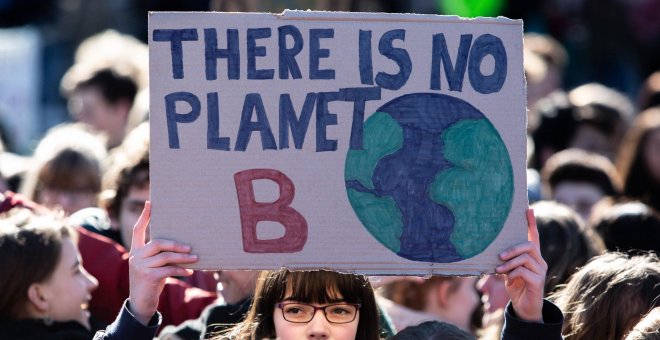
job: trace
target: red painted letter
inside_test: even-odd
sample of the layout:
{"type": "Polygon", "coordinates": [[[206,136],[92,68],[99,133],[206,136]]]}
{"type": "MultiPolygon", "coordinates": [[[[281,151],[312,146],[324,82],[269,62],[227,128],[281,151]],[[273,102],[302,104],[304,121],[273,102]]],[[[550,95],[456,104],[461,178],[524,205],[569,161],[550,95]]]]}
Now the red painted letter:
{"type": "Polygon", "coordinates": [[[301,214],[289,206],[293,199],[295,192],[294,184],[286,175],[279,171],[271,169],[252,169],[239,172],[234,175],[241,218],[242,235],[244,251],[251,253],[288,253],[301,251],[306,242],[308,233],[307,222],[301,214]],[[280,191],[279,197],[275,202],[261,203],[256,201],[252,181],[260,179],[268,179],[278,184],[280,191]],[[265,240],[261,240],[257,238],[256,230],[258,221],[273,221],[281,223],[285,229],[285,234],[281,238],[265,240]]]}

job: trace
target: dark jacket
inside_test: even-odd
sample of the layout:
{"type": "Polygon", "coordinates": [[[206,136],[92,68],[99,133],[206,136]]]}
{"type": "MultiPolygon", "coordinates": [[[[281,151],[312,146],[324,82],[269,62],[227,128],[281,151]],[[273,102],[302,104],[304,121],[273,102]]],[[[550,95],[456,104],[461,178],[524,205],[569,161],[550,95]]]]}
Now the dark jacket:
{"type": "MultiPolygon", "coordinates": [[[[563,321],[563,315],[560,309],[549,301],[545,300],[542,308],[543,323],[523,321],[517,317],[511,303],[508,304],[505,311],[505,322],[501,337],[502,340],[559,340],[563,339],[561,333],[563,321]]],[[[416,340],[420,339],[443,340],[476,340],[475,336],[464,331],[450,324],[437,321],[429,321],[416,326],[408,327],[390,339],[393,340],[416,340]]]]}
{"type": "Polygon", "coordinates": [[[162,322],[162,318],[161,314],[157,312],[152,318],[147,326],[142,325],[129,310],[130,302],[126,300],[114,322],[104,330],[96,333],[93,338],[95,340],[110,340],[114,339],[118,340],[131,339],[131,340],[146,339],[150,340],[154,338],[159,327],[162,322]]]}
{"type": "Polygon", "coordinates": [[[524,340],[528,339],[541,340],[559,340],[563,339],[561,332],[564,319],[562,311],[555,305],[548,300],[544,300],[542,309],[543,323],[529,322],[518,319],[510,301],[505,310],[505,321],[502,333],[502,339],[509,340],[524,340]]]}
{"type": "Polygon", "coordinates": [[[208,306],[202,313],[200,317],[196,319],[187,321],[177,326],[170,326],[166,327],[160,332],[159,337],[166,339],[167,336],[176,335],[179,339],[188,340],[208,339],[216,333],[224,330],[243,320],[249,309],[251,302],[251,298],[232,305],[224,305],[216,304],[208,306]]]}
{"type": "Polygon", "coordinates": [[[92,333],[79,323],[74,321],[66,322],[54,322],[49,327],[41,319],[25,319],[21,320],[0,320],[0,339],[7,340],[31,340],[35,339],[46,340],[89,340],[93,337],[92,333]]]}

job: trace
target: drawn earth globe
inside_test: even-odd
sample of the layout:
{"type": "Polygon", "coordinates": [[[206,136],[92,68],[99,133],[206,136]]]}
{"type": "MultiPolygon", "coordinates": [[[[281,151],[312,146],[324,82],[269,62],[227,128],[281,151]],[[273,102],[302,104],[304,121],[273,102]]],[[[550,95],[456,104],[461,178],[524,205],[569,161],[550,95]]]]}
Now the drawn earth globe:
{"type": "Polygon", "coordinates": [[[414,93],[395,98],[381,107],[367,119],[364,125],[364,141],[362,150],[349,150],[345,166],[345,180],[348,198],[358,218],[369,232],[382,244],[396,254],[408,260],[442,263],[454,262],[470,258],[482,252],[497,236],[503,227],[511,207],[514,189],[511,161],[506,147],[500,135],[484,114],[465,101],[448,95],[429,93],[414,93]]]}

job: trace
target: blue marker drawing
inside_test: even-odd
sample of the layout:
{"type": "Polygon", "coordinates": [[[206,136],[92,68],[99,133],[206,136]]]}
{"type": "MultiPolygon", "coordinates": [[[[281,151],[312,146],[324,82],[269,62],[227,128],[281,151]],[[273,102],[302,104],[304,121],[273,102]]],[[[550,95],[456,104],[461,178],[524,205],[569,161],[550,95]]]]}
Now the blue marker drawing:
{"type": "Polygon", "coordinates": [[[430,93],[416,93],[398,97],[379,108],[364,124],[364,145],[362,150],[349,150],[345,166],[345,179],[348,198],[357,216],[366,228],[379,242],[398,255],[409,260],[440,263],[456,262],[478,255],[494,240],[502,229],[510,210],[513,197],[513,172],[508,152],[498,132],[483,114],[467,102],[447,95],[430,93]]]}

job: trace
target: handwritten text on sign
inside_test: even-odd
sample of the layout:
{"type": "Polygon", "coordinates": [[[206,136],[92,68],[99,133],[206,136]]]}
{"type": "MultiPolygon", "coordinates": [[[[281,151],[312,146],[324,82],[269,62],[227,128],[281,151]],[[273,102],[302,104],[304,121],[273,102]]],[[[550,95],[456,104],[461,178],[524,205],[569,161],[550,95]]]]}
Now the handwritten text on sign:
{"type": "MultiPolygon", "coordinates": [[[[343,88],[335,92],[307,93],[298,118],[288,93],[281,94],[279,105],[279,144],[275,139],[267,117],[260,93],[246,93],[234,150],[245,151],[253,132],[260,133],[262,149],[285,149],[289,147],[289,128],[296,149],[302,148],[314,106],[316,106],[316,152],[337,151],[337,140],[327,140],[326,129],[328,125],[337,125],[336,116],[328,111],[328,103],[335,101],[348,101],[354,104],[350,144],[350,149],[362,149],[362,135],[365,101],[380,100],[380,89],[399,90],[409,80],[413,65],[407,49],[392,46],[396,40],[405,41],[406,30],[400,29],[386,31],[378,41],[378,53],[395,62],[400,71],[391,75],[380,70],[374,78],[372,51],[372,31],[359,30],[358,62],[361,85],[378,85],[365,88],[343,88]]],[[[441,74],[443,70],[450,91],[461,91],[466,70],[472,87],[478,92],[484,94],[498,92],[506,80],[507,66],[506,51],[500,38],[489,34],[482,34],[474,40],[471,34],[461,34],[459,48],[450,55],[443,32],[432,35],[430,90],[441,90],[441,74]],[[494,58],[495,64],[493,72],[485,76],[479,67],[487,56],[494,58]]],[[[226,71],[226,80],[240,80],[243,76],[249,80],[267,80],[275,78],[275,69],[257,69],[257,58],[269,57],[267,47],[258,44],[260,39],[273,39],[271,28],[248,28],[244,41],[239,40],[239,29],[227,29],[224,49],[219,47],[217,29],[207,27],[203,32],[204,56],[187,56],[198,57],[205,61],[205,80],[218,80],[218,64],[221,60],[226,71]],[[247,69],[241,69],[240,47],[245,47],[247,69]]],[[[307,35],[309,50],[308,56],[299,56],[305,41],[300,30],[291,25],[277,27],[277,57],[278,79],[303,79],[297,58],[308,57],[309,67],[306,80],[335,80],[336,69],[320,69],[320,59],[331,57],[331,51],[320,47],[322,39],[334,39],[334,29],[310,29],[307,35]],[[293,42],[287,47],[287,39],[293,42]]],[[[164,98],[166,102],[169,146],[174,149],[180,147],[177,124],[191,123],[201,115],[201,103],[196,94],[181,91],[167,94],[164,98]],[[177,102],[186,102],[192,109],[186,113],[176,112],[177,102]]],[[[172,79],[184,79],[184,43],[201,41],[197,29],[161,29],[153,31],[153,41],[170,43],[172,79]]],[[[230,150],[231,137],[221,137],[218,133],[220,122],[219,96],[217,92],[206,93],[208,118],[207,148],[217,150],[230,150]]]]}

